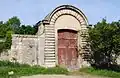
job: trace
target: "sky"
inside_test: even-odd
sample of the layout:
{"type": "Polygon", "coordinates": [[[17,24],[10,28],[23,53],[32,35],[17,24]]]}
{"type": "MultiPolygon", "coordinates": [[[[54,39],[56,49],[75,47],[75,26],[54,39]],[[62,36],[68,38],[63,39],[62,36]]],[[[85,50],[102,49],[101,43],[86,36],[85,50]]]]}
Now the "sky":
{"type": "Polygon", "coordinates": [[[89,23],[90,24],[95,24],[100,21],[103,19],[101,18],[106,18],[108,22],[116,21],[120,20],[120,0],[0,0],[0,21],[6,21],[10,18],[14,16],[18,16],[16,17],[20,18],[22,24],[26,24],[33,25],[37,23],[39,21],[43,19],[44,19],[45,16],[57,7],[64,4],[69,4],[74,6],[78,8],[87,16],[89,23]]]}

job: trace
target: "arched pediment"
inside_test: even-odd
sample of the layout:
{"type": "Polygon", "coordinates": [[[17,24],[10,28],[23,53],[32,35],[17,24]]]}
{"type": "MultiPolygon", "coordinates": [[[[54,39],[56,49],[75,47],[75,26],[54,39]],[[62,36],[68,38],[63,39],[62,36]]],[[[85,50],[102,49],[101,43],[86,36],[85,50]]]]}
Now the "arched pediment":
{"type": "Polygon", "coordinates": [[[60,6],[55,9],[49,14],[46,16],[44,20],[49,22],[50,24],[54,24],[59,17],[63,15],[71,15],[75,17],[80,23],[80,24],[84,25],[88,25],[88,21],[86,17],[83,13],[82,11],[75,7],[71,5],[63,5],[61,6],[60,6]]]}

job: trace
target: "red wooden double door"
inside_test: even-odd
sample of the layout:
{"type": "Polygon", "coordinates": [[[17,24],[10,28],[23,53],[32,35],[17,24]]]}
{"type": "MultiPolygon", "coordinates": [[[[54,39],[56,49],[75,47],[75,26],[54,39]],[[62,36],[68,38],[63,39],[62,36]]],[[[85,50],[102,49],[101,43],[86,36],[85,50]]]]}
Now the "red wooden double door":
{"type": "Polygon", "coordinates": [[[76,66],[77,62],[77,55],[78,57],[77,48],[77,32],[72,30],[61,29],[63,30],[58,30],[58,61],[59,65],[63,65],[67,67],[72,66],[76,66]]]}

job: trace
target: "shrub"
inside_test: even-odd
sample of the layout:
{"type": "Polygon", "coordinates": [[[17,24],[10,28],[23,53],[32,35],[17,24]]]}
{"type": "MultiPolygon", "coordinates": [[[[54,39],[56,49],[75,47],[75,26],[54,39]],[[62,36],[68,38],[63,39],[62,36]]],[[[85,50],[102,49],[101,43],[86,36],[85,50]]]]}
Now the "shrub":
{"type": "Polygon", "coordinates": [[[101,20],[103,21],[97,23],[95,26],[90,28],[89,31],[89,39],[91,50],[91,57],[92,55],[91,59],[92,63],[98,67],[101,67],[110,68],[111,64],[116,64],[116,59],[119,57],[120,53],[120,21],[117,22],[107,23],[105,19],[101,20]]]}

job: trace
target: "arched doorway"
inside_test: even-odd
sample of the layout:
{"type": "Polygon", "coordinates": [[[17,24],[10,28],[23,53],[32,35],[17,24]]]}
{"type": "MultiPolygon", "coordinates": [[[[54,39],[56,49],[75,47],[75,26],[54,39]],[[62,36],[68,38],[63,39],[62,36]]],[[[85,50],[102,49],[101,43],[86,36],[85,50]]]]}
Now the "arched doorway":
{"type": "MultiPolygon", "coordinates": [[[[44,66],[49,67],[55,67],[56,65],[56,64],[68,66],[66,67],[67,69],[69,65],[70,66],[72,66],[72,67],[77,65],[78,69],[79,68],[81,67],[84,60],[80,54],[79,53],[83,53],[87,52],[83,49],[85,48],[81,48],[82,47],[88,43],[86,42],[85,41],[85,37],[84,39],[82,35],[81,37],[81,32],[86,31],[87,31],[88,22],[86,17],[83,13],[82,11],[75,7],[71,5],[63,5],[61,6],[60,6],[55,9],[50,13],[46,16],[44,20],[42,20],[41,25],[42,26],[44,31],[42,37],[44,37],[45,44],[44,45],[44,56],[43,60],[44,66]],[[77,44],[79,49],[82,49],[78,51],[80,52],[78,53],[77,54],[77,44]],[[73,31],[74,30],[76,31],[73,31]]],[[[40,49],[40,53],[42,53],[41,51],[40,49]]]]}
{"type": "Polygon", "coordinates": [[[72,67],[77,65],[78,52],[77,51],[77,31],[65,29],[60,29],[62,30],[58,30],[58,64],[61,65],[65,66],[66,67],[71,67],[72,65],[72,67]]]}

